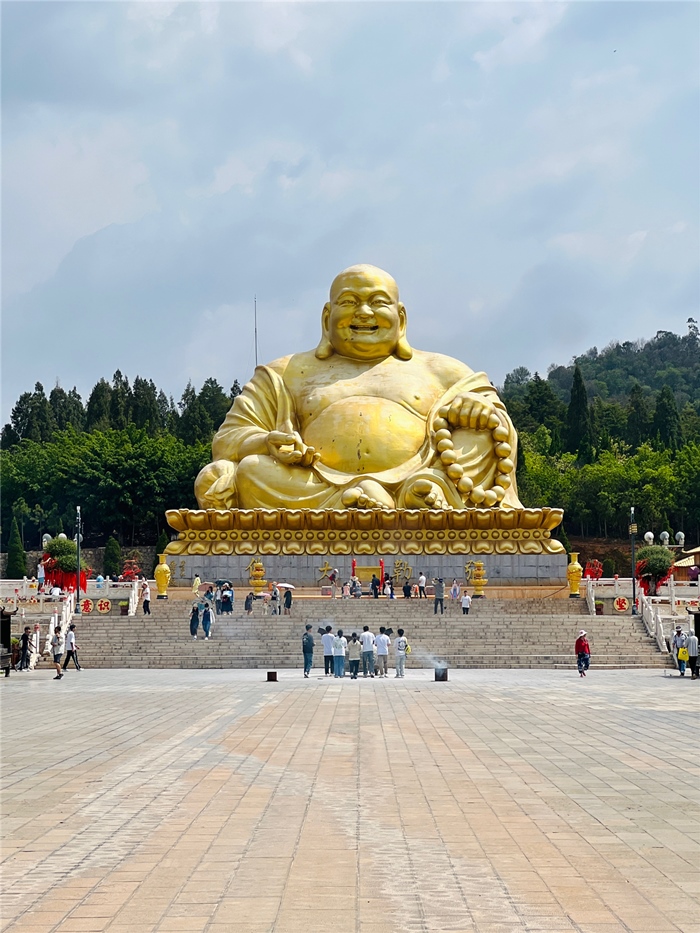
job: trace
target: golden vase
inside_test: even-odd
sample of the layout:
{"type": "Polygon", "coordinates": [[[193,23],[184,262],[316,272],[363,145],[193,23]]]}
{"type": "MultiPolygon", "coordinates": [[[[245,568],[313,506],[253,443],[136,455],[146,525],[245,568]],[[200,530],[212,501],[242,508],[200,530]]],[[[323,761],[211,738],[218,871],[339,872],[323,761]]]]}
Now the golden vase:
{"type": "Polygon", "coordinates": [[[570,552],[570,562],[567,568],[567,578],[570,591],[569,598],[573,599],[580,598],[580,584],[583,573],[583,569],[581,565],[578,561],[578,552],[570,552]]]}
{"type": "Polygon", "coordinates": [[[482,561],[476,561],[472,575],[471,582],[474,587],[474,591],[473,598],[485,598],[484,588],[489,583],[484,570],[484,565],[482,561]]]}
{"type": "Polygon", "coordinates": [[[159,562],[154,571],[154,576],[157,588],[157,599],[168,599],[167,589],[171,578],[171,572],[170,568],[166,562],[166,553],[158,555],[159,562]]]}

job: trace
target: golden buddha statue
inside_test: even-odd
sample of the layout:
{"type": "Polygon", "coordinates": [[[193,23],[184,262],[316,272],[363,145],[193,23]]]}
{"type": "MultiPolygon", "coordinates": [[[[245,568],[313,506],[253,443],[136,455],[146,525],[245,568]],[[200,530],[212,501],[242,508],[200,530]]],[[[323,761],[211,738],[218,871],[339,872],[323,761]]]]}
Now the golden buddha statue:
{"type": "Polygon", "coordinates": [[[254,376],[234,402],[212,443],[213,460],[196,478],[195,491],[201,509],[456,509],[503,506],[520,509],[515,482],[516,432],[499,397],[484,373],[475,373],[464,364],[446,355],[412,350],[406,336],[407,315],[393,277],[372,265],[355,265],[340,273],[334,280],[321,318],[322,336],[316,350],[293,354],[256,368],[254,376]]]}

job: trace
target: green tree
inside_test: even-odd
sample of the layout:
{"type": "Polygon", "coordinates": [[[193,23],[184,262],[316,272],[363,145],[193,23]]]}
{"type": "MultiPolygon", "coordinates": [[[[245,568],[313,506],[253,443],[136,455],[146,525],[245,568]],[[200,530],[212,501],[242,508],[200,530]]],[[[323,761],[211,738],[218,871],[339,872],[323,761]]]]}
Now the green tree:
{"type": "Polygon", "coordinates": [[[82,430],[85,420],[85,412],[80,395],[75,387],[67,393],[58,383],[52,390],[49,396],[49,403],[57,429],[62,430],[71,425],[78,430],[82,430]]]}
{"type": "Polygon", "coordinates": [[[125,429],[131,420],[132,394],[128,379],[122,375],[121,371],[117,370],[114,374],[113,379],[109,410],[111,427],[117,429],[125,429]]]}
{"type": "Polygon", "coordinates": [[[664,446],[672,450],[677,450],[682,444],[682,431],[680,418],[674,395],[669,386],[664,386],[658,394],[656,400],[656,405],[652,425],[652,430],[655,437],[664,446]]]}
{"type": "Polygon", "coordinates": [[[648,587],[649,595],[656,596],[659,585],[669,574],[674,562],[673,554],[670,550],[662,546],[652,546],[641,547],[637,555],[636,575],[638,580],[645,581],[648,587]]]}
{"type": "Polygon", "coordinates": [[[27,573],[27,560],[20,536],[17,519],[13,517],[8,546],[8,551],[6,573],[5,575],[7,579],[12,580],[22,579],[27,573]]]}
{"type": "Polygon", "coordinates": [[[572,453],[576,453],[580,462],[589,464],[593,459],[593,444],[591,422],[587,394],[580,367],[575,365],[570,400],[567,412],[566,441],[566,449],[572,453]]]}
{"type": "Polygon", "coordinates": [[[542,379],[536,371],[532,380],[527,384],[524,399],[527,412],[534,426],[533,431],[539,425],[544,424],[554,436],[555,431],[560,435],[565,422],[567,409],[557,398],[548,382],[542,379]]]}
{"type": "Polygon", "coordinates": [[[122,557],[121,548],[118,541],[114,537],[110,537],[106,542],[103,565],[105,575],[110,576],[114,574],[119,575],[122,570],[122,557]]]}
{"type": "Polygon", "coordinates": [[[87,403],[86,418],[86,431],[103,431],[109,429],[111,424],[110,419],[110,405],[112,389],[108,382],[104,379],[100,379],[93,388],[87,403]]]}
{"type": "Polygon", "coordinates": [[[201,405],[208,415],[212,424],[214,430],[217,430],[223,421],[231,405],[231,399],[226,394],[218,382],[212,378],[208,378],[204,383],[199,393],[198,398],[201,405]]]}
{"type": "Polygon", "coordinates": [[[11,418],[11,424],[16,436],[21,440],[27,439],[39,442],[48,441],[51,437],[56,427],[52,411],[41,383],[37,382],[33,392],[22,393],[12,411],[11,418]]]}
{"type": "Polygon", "coordinates": [[[25,543],[24,534],[24,521],[31,515],[31,510],[24,498],[20,496],[13,502],[12,509],[13,517],[19,523],[21,540],[23,548],[25,543]]]}
{"type": "Polygon", "coordinates": [[[181,412],[177,425],[177,434],[188,446],[201,442],[210,442],[214,431],[213,423],[208,413],[197,396],[191,383],[189,381],[179,404],[181,412]]]}
{"type": "Polygon", "coordinates": [[[651,420],[649,411],[642,388],[639,383],[635,383],[630,390],[627,417],[627,439],[633,449],[637,449],[649,439],[651,420]]]}
{"type": "Polygon", "coordinates": [[[157,389],[152,380],[147,380],[137,375],[133,382],[131,420],[137,427],[142,428],[150,427],[153,431],[163,427],[158,403],[158,396],[157,389]]]}

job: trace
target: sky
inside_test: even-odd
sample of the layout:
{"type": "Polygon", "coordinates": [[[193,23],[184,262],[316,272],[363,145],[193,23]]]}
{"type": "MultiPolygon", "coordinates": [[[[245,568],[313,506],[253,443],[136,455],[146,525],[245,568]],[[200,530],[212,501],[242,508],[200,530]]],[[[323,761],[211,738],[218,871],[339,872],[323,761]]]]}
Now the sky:
{"type": "Polygon", "coordinates": [[[408,338],[415,347],[454,355],[498,384],[517,365],[540,371],[611,341],[652,337],[659,328],[685,334],[687,317],[698,317],[699,117],[698,98],[700,5],[680,2],[566,2],[250,3],[5,2],[2,6],[2,336],[2,421],[19,395],[41,380],[47,392],[58,382],[87,396],[96,381],[117,371],[149,378],[178,399],[189,379],[197,388],[211,375],[227,387],[250,378],[254,366],[253,299],[257,295],[260,363],[315,346],[330,281],[342,269],[359,261],[379,265],[395,276],[408,312],[408,338]]]}

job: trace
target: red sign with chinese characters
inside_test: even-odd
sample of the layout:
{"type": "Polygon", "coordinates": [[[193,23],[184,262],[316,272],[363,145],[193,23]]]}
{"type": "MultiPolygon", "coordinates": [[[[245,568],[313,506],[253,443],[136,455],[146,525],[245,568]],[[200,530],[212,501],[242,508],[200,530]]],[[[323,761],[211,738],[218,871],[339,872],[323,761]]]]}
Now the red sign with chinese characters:
{"type": "Polygon", "coordinates": [[[614,607],[616,611],[620,612],[624,612],[628,610],[630,603],[626,597],[622,596],[619,596],[614,599],[614,607]]]}
{"type": "Polygon", "coordinates": [[[92,613],[93,609],[93,602],[90,598],[85,598],[81,600],[80,607],[82,614],[88,614],[92,613]]]}
{"type": "Polygon", "coordinates": [[[111,612],[111,600],[102,598],[97,601],[97,612],[103,614],[111,612]]]}

